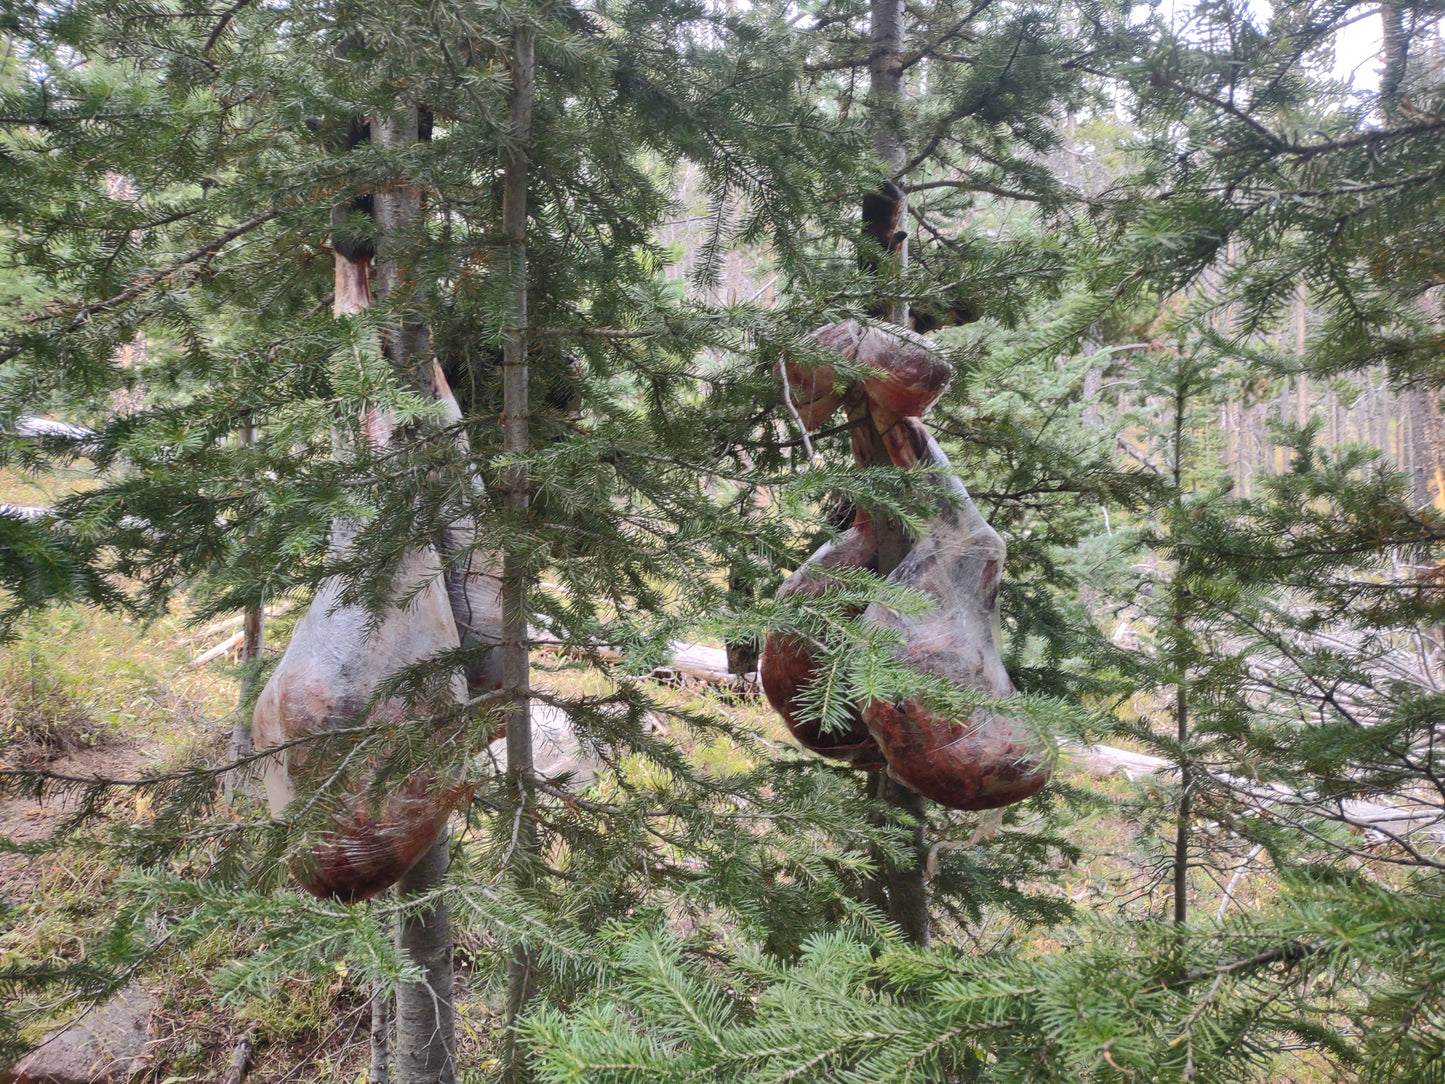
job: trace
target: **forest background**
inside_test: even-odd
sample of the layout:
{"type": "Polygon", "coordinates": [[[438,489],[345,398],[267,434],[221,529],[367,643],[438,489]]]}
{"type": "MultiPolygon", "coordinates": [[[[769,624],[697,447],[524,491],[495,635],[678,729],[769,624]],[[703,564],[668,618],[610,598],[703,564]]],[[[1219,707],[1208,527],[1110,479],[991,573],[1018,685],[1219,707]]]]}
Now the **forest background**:
{"type": "MultiPolygon", "coordinates": [[[[116,991],[144,987],[156,998],[146,1072],[159,1081],[217,1077],[243,1035],[256,1050],[252,1079],[522,1079],[596,1081],[1433,1080],[1445,1070],[1445,777],[1435,761],[1445,675],[1445,436],[1440,415],[1445,99],[1439,6],[1317,2],[1175,8],[986,0],[711,5],[677,0],[349,4],[76,2],[1,6],[0,203],[5,260],[0,341],[0,720],[4,725],[0,1034],[9,1058],[116,991]],[[869,601],[917,605],[875,577],[850,577],[820,598],[776,600],[775,589],[853,505],[919,524],[928,489],[918,472],[854,467],[841,425],[805,439],[786,403],[780,365],[817,361],[813,328],[899,301],[954,322],[933,332],[956,374],[928,422],[986,517],[1008,542],[999,630],[1020,713],[1059,746],[1053,783],[1000,815],[888,806],[861,774],[798,752],[746,682],[659,681],[677,642],[743,647],[778,628],[817,640],[829,660],[821,710],[907,686],[885,638],[849,616],[869,601]],[[356,602],[384,611],[399,562],[465,512],[479,552],[506,555],[511,596],[538,639],[509,708],[484,699],[445,724],[371,722],[353,740],[385,763],[377,787],[444,764],[476,786],[451,835],[444,881],[350,908],[301,895],[288,876],[329,799],[274,819],[236,759],[233,735],[318,584],[341,575],[356,602]],[[447,912],[457,1029],[442,1070],[421,1072],[368,1033],[372,1008],[419,986],[416,962],[391,931],[447,912]],[[516,762],[517,705],[527,693],[566,712],[581,743],[570,777],[516,762]],[[391,277],[369,314],[332,318],[332,244],[348,235],[376,243],[391,277]],[[889,175],[908,192],[908,261],[869,254],[857,207],[889,175]],[[189,665],[241,613],[267,616],[241,661],[189,665]],[[923,885],[930,937],[894,922],[878,880],[923,885]],[[436,355],[464,413],[450,424],[424,394],[413,361],[436,355]],[[1339,40],[1378,26],[1377,81],[1337,66],[1339,40]],[[879,90],[882,16],[900,20],[902,97],[879,90]],[[398,438],[383,450],[357,438],[360,418],[379,407],[396,413],[398,438]],[[507,715],[514,758],[506,774],[483,752],[507,715]],[[353,551],[327,551],[332,521],[361,523],[353,551]]],[[[385,689],[405,698],[471,661],[464,649],[395,675],[385,689]]]]}

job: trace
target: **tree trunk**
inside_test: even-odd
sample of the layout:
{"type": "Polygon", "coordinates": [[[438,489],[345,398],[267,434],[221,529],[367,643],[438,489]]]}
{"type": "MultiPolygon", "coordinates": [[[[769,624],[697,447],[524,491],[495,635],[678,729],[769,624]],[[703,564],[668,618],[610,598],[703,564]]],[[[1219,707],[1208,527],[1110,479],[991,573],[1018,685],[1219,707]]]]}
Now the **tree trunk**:
{"type": "MultiPolygon", "coordinates": [[[[417,225],[422,209],[421,191],[409,185],[396,184],[373,197],[379,240],[374,287],[377,300],[385,300],[400,292],[408,277],[397,250],[417,225]]],[[[430,342],[426,324],[410,312],[403,312],[397,327],[387,334],[384,346],[386,355],[401,375],[410,380],[418,390],[429,393],[432,387],[430,342]]],[[[416,106],[408,106],[391,116],[374,118],[372,128],[374,141],[383,147],[409,146],[419,141],[419,112],[416,106]]]]}
{"type": "MultiPolygon", "coordinates": [[[[1409,423],[1409,463],[1413,500],[1417,508],[1430,507],[1445,508],[1445,423],[1442,419],[1439,390],[1417,379],[1401,391],[1405,409],[1402,413],[1409,423]]],[[[1417,299],[1416,304],[1422,315],[1434,325],[1440,323],[1442,292],[1438,287],[1429,289],[1417,299]]]]}
{"type": "MultiPolygon", "coordinates": [[[[1190,766],[1183,759],[1180,764],[1181,791],[1177,810],[1175,844],[1173,862],[1173,920],[1182,926],[1187,920],[1187,878],[1191,832],[1192,800],[1190,766]]],[[[1187,687],[1182,677],[1176,687],[1176,713],[1177,739],[1181,747],[1186,746],[1189,736],[1187,701],[1187,687]]]]}
{"type": "MultiPolygon", "coordinates": [[[[241,662],[246,669],[238,692],[237,713],[231,736],[230,759],[233,764],[255,752],[251,728],[251,712],[247,709],[255,679],[255,666],[264,648],[264,612],[262,604],[244,610],[241,662]]],[[[240,770],[234,768],[226,773],[223,785],[224,800],[228,805],[233,799],[235,786],[239,782],[240,770]]],[[[240,432],[239,439],[242,446],[254,445],[257,434],[257,427],[253,418],[240,432]]]]}
{"type": "MultiPolygon", "coordinates": [[[[907,163],[901,114],[906,95],[902,55],[905,38],[905,0],[870,0],[870,28],[871,48],[869,60],[871,106],[870,125],[874,152],[888,167],[889,176],[905,193],[897,215],[900,223],[907,223],[907,202],[905,180],[901,175],[907,163]]],[[[901,326],[908,327],[908,307],[905,300],[894,298],[891,320],[901,326]]],[[[896,250],[896,268],[900,271],[908,265],[908,240],[905,234],[896,250]]]]}
{"type": "MultiPolygon", "coordinates": [[[[926,947],[929,940],[929,919],[926,873],[927,845],[926,832],[926,799],[891,779],[886,772],[881,772],[875,795],[876,800],[908,815],[914,822],[910,840],[911,860],[899,865],[879,853],[874,856],[879,868],[878,883],[865,886],[864,899],[877,903],[882,901],[889,916],[900,928],[910,942],[926,947]]],[[[848,415],[854,460],[861,465],[887,465],[891,463],[864,400],[861,404],[849,407],[848,415]]],[[[912,543],[901,523],[892,517],[878,517],[876,524],[878,540],[878,576],[885,577],[895,570],[910,550],[912,543]]],[[[887,816],[879,810],[870,813],[870,820],[876,825],[887,823],[887,816]]]]}
{"type": "MultiPolygon", "coordinates": [[[[870,129],[874,152],[888,167],[889,176],[905,193],[898,215],[899,223],[907,223],[906,181],[902,174],[907,164],[902,113],[906,95],[902,54],[905,41],[905,0],[870,0],[870,129]]],[[[888,914],[911,942],[925,946],[930,938],[926,876],[926,802],[921,796],[892,780],[882,772],[877,800],[909,815],[916,822],[911,837],[912,861],[901,866],[880,859],[880,874],[886,894],[888,914]]],[[[878,576],[888,576],[912,546],[901,524],[891,519],[878,523],[879,553],[878,576]]],[[[870,421],[866,427],[853,429],[856,462],[886,464],[890,461],[870,421]]],[[[893,298],[891,322],[903,327],[909,326],[908,304],[903,298],[893,298]]],[[[908,264],[908,240],[905,233],[895,249],[895,268],[901,272],[908,264]]]]}
{"type": "MultiPolygon", "coordinates": [[[[456,1077],[452,931],[447,908],[439,898],[423,909],[402,914],[396,942],[402,958],[421,969],[422,981],[400,985],[396,1001],[396,1084],[454,1084],[456,1077]]],[[[398,896],[403,902],[432,891],[444,882],[449,864],[450,832],[444,832],[428,853],[397,885],[398,896]]]]}
{"type": "MultiPolygon", "coordinates": [[[[424,910],[405,915],[398,930],[398,947],[404,959],[421,969],[424,981],[400,984],[396,1001],[396,1054],[397,1084],[452,1084],[456,1079],[451,926],[445,903],[438,900],[424,910]]],[[[417,227],[422,211],[422,193],[411,185],[397,184],[374,196],[379,242],[374,288],[378,299],[387,299],[402,292],[406,277],[402,256],[409,234],[417,227]]],[[[408,311],[401,312],[398,326],[387,335],[383,349],[399,373],[423,391],[433,388],[429,335],[425,323],[408,311]]],[[[399,883],[399,898],[425,894],[443,884],[448,866],[448,833],[444,832],[429,852],[399,883]]],[[[372,121],[373,139],[383,147],[406,147],[419,141],[419,110],[413,105],[372,121]]]]}
{"type": "MultiPolygon", "coordinates": [[[[511,112],[515,137],[504,157],[502,227],[508,244],[509,272],[512,280],[511,319],[503,344],[503,447],[508,454],[521,455],[529,451],[527,237],[528,158],[535,73],[534,35],[530,27],[520,23],[514,29],[511,71],[513,94],[511,112]]],[[[513,881],[524,887],[531,882],[539,843],[532,805],[533,744],[529,709],[530,686],[527,608],[528,573],[522,555],[509,546],[503,553],[502,592],[503,621],[502,660],[503,689],[508,693],[507,748],[507,788],[519,803],[517,841],[511,856],[513,881]]],[[[520,942],[513,949],[507,975],[507,1032],[505,1058],[507,1079],[519,1082],[527,1076],[524,1052],[518,1040],[517,1025],[536,988],[536,951],[520,942]]],[[[529,508],[529,482],[525,465],[513,466],[506,478],[506,507],[513,516],[523,517],[529,508]]]]}
{"type": "Polygon", "coordinates": [[[926,798],[898,783],[884,771],[880,772],[879,799],[896,810],[908,814],[914,821],[909,840],[911,858],[901,865],[884,861],[883,868],[887,898],[887,913],[910,943],[923,947],[929,945],[930,929],[926,873],[927,847],[926,832],[926,798]]]}
{"type": "MultiPolygon", "coordinates": [[[[1176,703],[1175,714],[1177,742],[1181,750],[1179,765],[1181,788],[1176,815],[1176,828],[1173,861],[1173,921],[1182,927],[1187,919],[1187,879],[1191,838],[1192,794],[1191,768],[1185,753],[1190,736],[1188,710],[1188,664],[1185,640],[1188,634],[1186,622],[1184,586],[1178,582],[1179,572],[1177,564],[1170,585],[1172,601],[1170,623],[1173,640],[1176,703]]],[[[1181,381],[1175,389],[1173,419],[1171,476],[1173,491],[1175,531],[1183,517],[1184,438],[1186,430],[1189,387],[1181,381]]]]}
{"type": "Polygon", "coordinates": [[[1407,74],[1409,41],[1403,20],[1403,5],[1398,3],[1381,3],[1380,8],[1382,32],[1381,44],[1384,63],[1380,75],[1379,93],[1381,102],[1387,114],[1393,116],[1399,109],[1402,88],[1407,74]]]}
{"type": "Polygon", "coordinates": [[[385,987],[379,985],[373,991],[370,1000],[369,1055],[367,1084],[390,1084],[390,1069],[391,1047],[390,1034],[392,1023],[392,997],[385,987]]]}
{"type": "MultiPolygon", "coordinates": [[[[392,1056],[393,1050],[392,1031],[394,1020],[394,995],[385,983],[379,981],[374,984],[369,1001],[368,1058],[367,1084],[392,1084],[392,1056]]],[[[379,919],[385,931],[392,924],[387,915],[383,912],[379,919]]],[[[393,938],[397,937],[398,931],[392,930],[393,938]]],[[[380,898],[385,899],[388,894],[384,892],[380,898]]]]}

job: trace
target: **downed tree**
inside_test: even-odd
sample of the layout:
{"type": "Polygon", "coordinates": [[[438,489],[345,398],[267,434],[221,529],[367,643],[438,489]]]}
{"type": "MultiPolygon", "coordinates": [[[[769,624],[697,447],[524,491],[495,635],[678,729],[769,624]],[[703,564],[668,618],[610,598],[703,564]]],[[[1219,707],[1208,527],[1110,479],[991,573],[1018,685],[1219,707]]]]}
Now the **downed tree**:
{"type": "Polygon", "coordinates": [[[18,505],[6,503],[0,503],[0,517],[24,520],[33,522],[43,519],[52,514],[52,510],[45,507],[18,505]]]}
{"type": "Polygon", "coordinates": [[[15,431],[17,435],[29,439],[58,439],[73,442],[78,445],[83,445],[95,438],[95,432],[88,427],[41,417],[23,415],[16,419],[15,431]]]}

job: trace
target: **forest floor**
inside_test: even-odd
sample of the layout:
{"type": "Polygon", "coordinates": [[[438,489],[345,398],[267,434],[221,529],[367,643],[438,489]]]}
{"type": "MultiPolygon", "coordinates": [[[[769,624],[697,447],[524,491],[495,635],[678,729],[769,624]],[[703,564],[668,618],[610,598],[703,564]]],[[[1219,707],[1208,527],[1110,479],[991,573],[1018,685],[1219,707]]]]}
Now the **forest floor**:
{"type": "MultiPolygon", "coordinates": [[[[29,797],[0,799],[0,836],[22,846],[44,842],[77,805],[77,794],[66,791],[53,791],[36,798],[29,797]]],[[[77,777],[127,778],[139,774],[154,761],[158,751],[113,739],[96,746],[86,747],[58,755],[43,764],[47,771],[77,777]]],[[[33,897],[42,886],[64,875],[65,867],[61,856],[53,852],[34,854],[0,851],[0,901],[11,907],[17,907],[33,897]]]]}

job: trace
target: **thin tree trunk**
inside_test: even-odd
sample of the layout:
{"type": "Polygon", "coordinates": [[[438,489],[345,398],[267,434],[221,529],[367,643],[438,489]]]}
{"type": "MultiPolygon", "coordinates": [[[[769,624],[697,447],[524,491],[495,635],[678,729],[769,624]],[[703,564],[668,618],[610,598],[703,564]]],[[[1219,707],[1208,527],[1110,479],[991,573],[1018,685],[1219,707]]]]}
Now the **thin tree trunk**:
{"type": "Polygon", "coordinates": [[[1411,436],[1412,496],[1417,507],[1441,506],[1442,491],[1445,487],[1445,423],[1442,423],[1438,391],[1425,386],[1413,385],[1407,392],[1411,436]]]}
{"type": "MultiPolygon", "coordinates": [[[[881,898],[888,914],[911,943],[926,946],[929,940],[929,918],[926,871],[928,845],[926,835],[926,800],[920,795],[896,782],[883,771],[874,796],[878,801],[908,815],[914,822],[910,837],[911,860],[897,865],[880,853],[874,854],[879,868],[878,883],[865,885],[864,898],[876,903],[881,898]]],[[[885,465],[890,462],[865,401],[849,408],[850,435],[854,460],[861,465],[885,465]]],[[[878,537],[878,576],[885,577],[898,567],[913,545],[902,525],[893,516],[876,522],[878,537]]],[[[874,825],[883,825],[889,818],[880,810],[869,814],[874,825]]]]}
{"type": "MultiPolygon", "coordinates": [[[[503,448],[510,455],[524,455],[530,447],[528,388],[528,160],[535,75],[535,35],[530,27],[519,22],[514,31],[511,69],[513,141],[504,156],[502,227],[508,243],[509,271],[512,280],[511,317],[503,345],[503,448]]],[[[502,592],[503,619],[502,660],[503,687],[509,698],[507,729],[507,787],[518,803],[517,842],[512,852],[512,877],[523,888],[532,880],[539,843],[532,805],[533,744],[529,711],[530,686],[527,611],[528,572],[521,554],[509,546],[503,553],[502,592]]],[[[536,988],[537,955],[533,948],[520,943],[513,947],[507,979],[505,1066],[508,1079],[519,1082],[527,1077],[525,1058],[516,1027],[536,988]]],[[[513,466],[506,478],[506,507],[513,516],[523,517],[529,508],[529,481],[525,465],[513,466]]]]}
{"type": "Polygon", "coordinates": [[[879,799],[895,809],[909,815],[915,821],[909,836],[910,859],[901,865],[885,862],[884,871],[888,893],[888,915],[910,943],[927,948],[930,938],[930,925],[926,873],[927,850],[926,829],[927,804],[924,797],[894,780],[885,772],[880,772],[879,799]]]}
{"type": "Polygon", "coordinates": [[[383,986],[379,984],[373,991],[370,1000],[369,1063],[367,1078],[368,1084],[390,1084],[390,1069],[391,1047],[390,1034],[392,1023],[392,996],[383,986]]]}
{"type": "MultiPolygon", "coordinates": [[[[1176,737],[1181,750],[1179,765],[1181,789],[1177,812],[1173,867],[1173,917],[1176,924],[1183,925],[1187,917],[1187,878],[1191,832],[1192,794],[1191,771],[1185,751],[1189,738],[1187,672],[1184,639],[1186,635],[1183,588],[1178,582],[1179,571],[1176,567],[1171,587],[1173,604],[1171,618],[1176,679],[1176,737]]],[[[1182,518],[1184,459],[1183,439],[1185,435],[1187,387],[1181,384],[1175,391],[1173,427],[1172,470],[1176,525],[1182,518]]]]}
{"type": "MultiPolygon", "coordinates": [[[[264,647],[264,606],[258,605],[244,609],[241,662],[245,670],[238,693],[237,712],[230,741],[230,759],[233,764],[255,752],[251,726],[251,714],[247,709],[255,679],[255,665],[260,658],[264,647]]],[[[226,773],[223,784],[223,800],[230,805],[241,771],[234,768],[226,773]]],[[[253,418],[240,432],[239,439],[242,446],[254,445],[257,434],[256,424],[253,418]]]]}
{"type": "MultiPolygon", "coordinates": [[[[1192,782],[1190,768],[1186,760],[1181,759],[1180,766],[1181,789],[1177,815],[1173,867],[1173,917],[1175,922],[1182,925],[1187,920],[1187,878],[1191,830],[1190,825],[1192,809],[1192,782]]],[[[1176,687],[1176,707],[1177,739],[1181,747],[1185,746],[1189,737],[1187,698],[1187,687],[1182,677],[1176,687]]]]}
{"type": "MultiPolygon", "coordinates": [[[[398,930],[397,944],[402,957],[422,970],[423,981],[400,984],[396,1000],[396,1084],[453,1084],[456,1077],[451,924],[445,903],[438,899],[425,909],[404,915],[398,930]]],[[[374,286],[379,300],[401,295],[406,282],[403,250],[420,219],[423,201],[419,189],[400,183],[373,197],[380,240],[374,286]]],[[[387,334],[384,352],[398,372],[421,390],[432,389],[430,341],[426,324],[409,311],[402,311],[397,327],[387,334]]],[[[445,831],[426,857],[403,878],[397,891],[402,900],[427,893],[443,884],[449,863],[448,835],[445,831]]],[[[384,148],[407,147],[419,141],[419,113],[414,104],[372,121],[373,139],[384,148]]]]}
{"type": "MultiPolygon", "coordinates": [[[[1308,290],[1302,281],[1297,288],[1294,310],[1295,351],[1298,359],[1303,364],[1307,349],[1308,290]]],[[[1297,378],[1297,406],[1296,423],[1302,428],[1309,422],[1309,387],[1307,374],[1301,372],[1297,378]]]]}
{"type": "Polygon", "coordinates": [[[1386,113],[1392,115],[1398,112],[1402,88],[1407,74],[1409,41],[1403,20],[1403,5],[1398,3],[1381,3],[1380,8],[1382,35],[1381,41],[1384,63],[1380,75],[1379,94],[1386,113]]]}
{"type": "MultiPolygon", "coordinates": [[[[417,226],[422,210],[421,190],[409,185],[397,184],[373,196],[379,239],[374,286],[376,299],[386,300],[403,291],[409,276],[398,251],[417,226]]],[[[409,311],[403,311],[396,327],[387,334],[384,345],[386,355],[398,371],[421,391],[428,392],[432,389],[430,340],[426,324],[409,311]]],[[[391,116],[375,118],[372,123],[372,139],[382,147],[405,147],[419,142],[419,111],[415,105],[401,108],[391,116]]]]}
{"type": "MultiPolygon", "coordinates": [[[[906,100],[905,72],[902,57],[905,40],[905,0],[870,0],[870,123],[872,144],[876,155],[887,165],[890,178],[903,190],[907,181],[902,175],[907,163],[903,129],[902,108],[906,100]]],[[[883,772],[878,792],[878,800],[910,816],[915,822],[911,840],[912,861],[901,866],[882,861],[880,872],[886,890],[888,913],[911,942],[925,946],[930,938],[926,874],[926,803],[923,797],[893,781],[883,772]]],[[[900,523],[891,520],[878,524],[880,577],[894,570],[912,545],[900,523]]],[[[861,463],[885,463],[889,461],[870,422],[867,433],[855,429],[854,456],[861,463]],[[870,446],[861,456],[858,442],[864,438],[870,446]]],[[[905,299],[894,297],[891,315],[893,323],[906,327],[909,322],[908,306],[905,299]]],[[[908,241],[906,233],[894,251],[897,271],[908,267],[908,241]]],[[[907,223],[906,193],[897,220],[907,223]]]]}
{"type": "MultiPolygon", "coordinates": [[[[889,177],[903,188],[905,180],[901,175],[907,161],[903,136],[901,111],[906,98],[902,55],[905,39],[905,0],[870,0],[870,26],[871,48],[869,61],[871,108],[870,121],[872,145],[875,153],[888,167],[889,177]]],[[[891,320],[901,326],[908,326],[908,307],[905,300],[894,298],[891,320]]],[[[895,252],[896,268],[900,271],[908,265],[908,238],[904,236],[895,252]]],[[[898,214],[898,222],[907,223],[907,198],[905,193],[898,214]]]]}
{"type": "MultiPolygon", "coordinates": [[[[397,945],[401,957],[421,970],[422,980],[398,986],[396,1002],[396,1084],[454,1084],[456,1077],[452,928],[445,902],[435,898],[428,907],[403,913],[397,932],[397,945]]],[[[405,901],[433,891],[444,882],[449,864],[450,832],[444,832],[426,855],[397,885],[398,899],[405,901]]]]}

